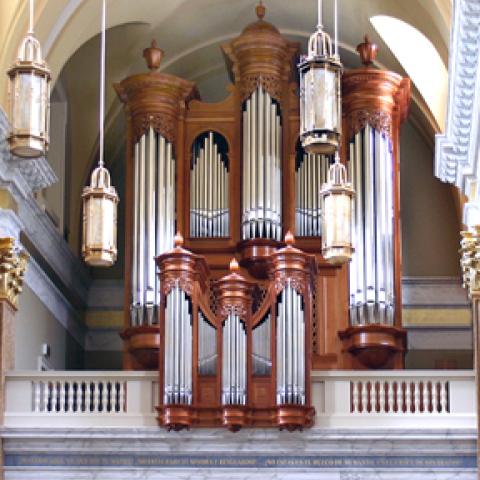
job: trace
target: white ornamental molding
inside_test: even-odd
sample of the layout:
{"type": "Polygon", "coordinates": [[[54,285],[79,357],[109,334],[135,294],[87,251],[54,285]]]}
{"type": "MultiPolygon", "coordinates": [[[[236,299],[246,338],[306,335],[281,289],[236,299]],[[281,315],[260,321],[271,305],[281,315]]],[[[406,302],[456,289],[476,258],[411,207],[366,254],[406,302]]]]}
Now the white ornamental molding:
{"type": "Polygon", "coordinates": [[[456,185],[472,202],[480,204],[480,195],[477,188],[477,183],[480,178],[479,148],[480,142],[480,126],[479,122],[480,108],[480,0],[454,0],[449,63],[449,86],[447,116],[445,134],[436,136],[435,174],[440,180],[456,185]]]}

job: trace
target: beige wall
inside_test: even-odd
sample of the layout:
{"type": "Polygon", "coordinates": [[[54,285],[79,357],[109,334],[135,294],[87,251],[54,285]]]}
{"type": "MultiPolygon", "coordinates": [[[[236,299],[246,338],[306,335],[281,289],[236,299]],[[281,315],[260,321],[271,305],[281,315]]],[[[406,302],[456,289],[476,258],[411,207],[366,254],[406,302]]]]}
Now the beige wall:
{"type": "Polygon", "coordinates": [[[38,358],[41,354],[41,346],[45,343],[50,345],[51,354],[48,361],[52,369],[73,369],[82,368],[83,358],[83,351],[76,341],[68,334],[64,328],[29,287],[25,286],[19,300],[19,307],[15,319],[16,325],[15,348],[15,370],[37,370],[38,358]]]}
{"type": "Polygon", "coordinates": [[[401,166],[401,210],[402,232],[403,276],[459,276],[459,259],[457,253],[459,242],[459,226],[451,187],[434,177],[433,168],[434,155],[433,150],[433,138],[430,146],[410,123],[406,122],[401,131],[401,146],[400,150],[401,166]]]}

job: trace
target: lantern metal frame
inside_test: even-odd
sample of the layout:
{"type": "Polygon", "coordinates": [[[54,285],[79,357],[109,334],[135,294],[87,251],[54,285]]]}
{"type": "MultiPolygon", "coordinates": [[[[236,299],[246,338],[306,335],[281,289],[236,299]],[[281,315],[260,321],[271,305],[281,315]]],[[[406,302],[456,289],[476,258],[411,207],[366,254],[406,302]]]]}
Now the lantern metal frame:
{"type": "Polygon", "coordinates": [[[99,116],[100,138],[99,151],[100,155],[98,167],[92,172],[90,185],[85,187],[82,194],[83,208],[82,256],[87,264],[96,267],[108,267],[113,265],[117,258],[117,206],[119,198],[115,189],[111,184],[110,174],[104,166],[104,133],[105,99],[105,49],[106,15],[106,2],[102,0],[102,17],[100,67],[100,103],[99,116]]]}
{"type": "Polygon", "coordinates": [[[111,186],[110,175],[107,169],[103,166],[99,166],[92,172],[90,185],[84,188],[82,193],[83,207],[83,224],[82,247],[82,255],[86,263],[92,266],[99,267],[107,267],[113,265],[117,258],[117,246],[116,242],[117,232],[117,206],[119,198],[115,188],[111,186]]]}
{"type": "Polygon", "coordinates": [[[300,137],[303,148],[309,153],[316,154],[333,154],[339,147],[342,120],[341,113],[341,77],[343,69],[338,53],[338,23],[337,0],[334,1],[335,42],[333,43],[330,36],[323,29],[321,18],[322,12],[322,1],[318,0],[318,22],[317,29],[310,37],[308,45],[308,55],[303,57],[298,65],[300,80],[300,137]],[[325,106],[333,102],[330,118],[325,115],[325,106]],[[322,80],[317,79],[315,73],[319,70],[323,70],[322,80]]]}
{"type": "Polygon", "coordinates": [[[339,265],[346,263],[350,261],[354,252],[353,241],[353,211],[355,196],[355,191],[352,186],[347,180],[347,171],[344,165],[340,161],[337,152],[335,162],[330,166],[326,183],[322,187],[320,193],[322,208],[322,254],[325,260],[332,264],[339,265]],[[338,238],[342,232],[337,231],[339,219],[338,217],[330,225],[329,221],[334,214],[338,215],[338,211],[346,206],[332,205],[332,212],[327,212],[327,201],[328,197],[334,198],[338,197],[348,198],[349,205],[348,208],[349,214],[346,220],[348,227],[342,226],[344,233],[347,232],[346,238],[338,238]]]}
{"type": "Polygon", "coordinates": [[[28,33],[20,45],[15,63],[7,72],[9,79],[9,102],[11,129],[8,139],[11,153],[17,157],[26,158],[37,158],[45,155],[48,150],[50,122],[50,86],[51,78],[50,71],[42,56],[41,46],[33,31],[33,0],[30,0],[30,25],[28,33]]]}

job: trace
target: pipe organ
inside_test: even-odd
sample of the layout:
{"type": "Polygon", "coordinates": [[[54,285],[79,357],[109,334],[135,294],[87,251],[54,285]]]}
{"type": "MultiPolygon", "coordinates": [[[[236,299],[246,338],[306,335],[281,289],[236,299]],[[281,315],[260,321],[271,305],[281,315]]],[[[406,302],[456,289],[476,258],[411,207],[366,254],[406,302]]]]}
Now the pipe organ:
{"type": "MultiPolygon", "coordinates": [[[[264,20],[265,8],[261,3],[256,9],[258,20],[246,27],[239,36],[221,46],[232,78],[225,101],[213,104],[202,101],[194,83],[158,70],[163,52],[154,44],[143,52],[150,72],[131,76],[114,85],[127,115],[125,221],[125,326],[122,332],[125,369],[158,369],[159,379],[158,424],[176,430],[193,426],[223,426],[233,431],[246,426],[276,427],[292,430],[313,425],[310,373],[312,369],[402,368],[405,340],[400,317],[399,128],[408,110],[409,81],[395,74],[374,69],[370,65],[343,73],[341,157],[357,192],[355,218],[356,252],[351,265],[334,266],[322,257],[321,231],[322,207],[319,194],[333,156],[303,151],[299,140],[300,118],[296,65],[300,45],[285,39],[275,27],[264,20]]],[[[371,58],[372,45],[367,42],[359,47],[362,58],[371,58]]]]}

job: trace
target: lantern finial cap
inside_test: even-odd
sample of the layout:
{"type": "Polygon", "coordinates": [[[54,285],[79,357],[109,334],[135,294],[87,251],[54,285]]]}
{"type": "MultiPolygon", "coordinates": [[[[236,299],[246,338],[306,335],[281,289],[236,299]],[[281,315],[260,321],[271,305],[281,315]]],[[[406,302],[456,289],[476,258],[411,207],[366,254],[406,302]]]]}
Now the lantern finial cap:
{"type": "Polygon", "coordinates": [[[264,16],[265,18],[266,9],[264,5],[262,0],[260,0],[259,4],[256,7],[256,14],[259,20],[263,20],[264,16]]]}
{"type": "Polygon", "coordinates": [[[180,248],[182,247],[184,243],[184,239],[180,232],[177,232],[174,238],[174,243],[176,248],[180,248]]]}
{"type": "Polygon", "coordinates": [[[284,239],[287,246],[291,247],[295,243],[295,239],[294,236],[290,230],[286,233],[285,238],[286,239],[284,239]]]}
{"type": "Polygon", "coordinates": [[[232,258],[229,265],[230,272],[234,273],[239,271],[239,264],[236,258],[232,258]]]}
{"type": "Polygon", "coordinates": [[[159,67],[164,53],[162,49],[158,48],[157,43],[155,39],[153,39],[150,47],[143,49],[143,57],[145,58],[148,68],[152,71],[157,70],[159,67]]]}
{"type": "Polygon", "coordinates": [[[363,65],[367,66],[371,66],[375,60],[378,52],[378,47],[375,43],[371,43],[370,38],[366,33],[364,37],[364,42],[359,44],[356,49],[360,56],[363,65]]]}

